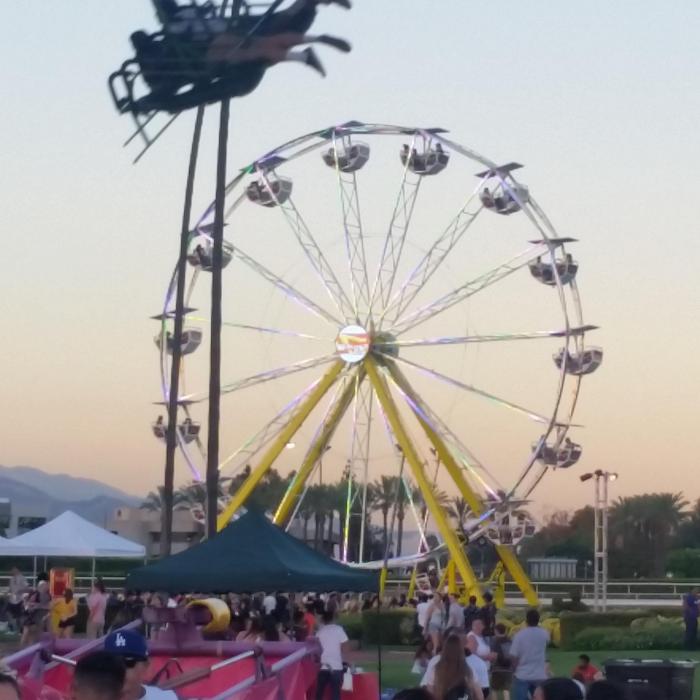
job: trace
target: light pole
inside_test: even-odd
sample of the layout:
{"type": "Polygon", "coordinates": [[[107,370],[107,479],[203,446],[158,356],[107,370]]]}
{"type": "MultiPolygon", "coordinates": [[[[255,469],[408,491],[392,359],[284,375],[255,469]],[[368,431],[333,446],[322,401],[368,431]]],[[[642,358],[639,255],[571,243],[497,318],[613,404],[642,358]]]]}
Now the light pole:
{"type": "Polygon", "coordinates": [[[584,482],[593,478],[595,482],[594,499],[594,611],[607,611],[608,557],[608,483],[617,479],[619,474],[598,469],[591,473],[587,473],[580,476],[580,480],[584,482]]]}

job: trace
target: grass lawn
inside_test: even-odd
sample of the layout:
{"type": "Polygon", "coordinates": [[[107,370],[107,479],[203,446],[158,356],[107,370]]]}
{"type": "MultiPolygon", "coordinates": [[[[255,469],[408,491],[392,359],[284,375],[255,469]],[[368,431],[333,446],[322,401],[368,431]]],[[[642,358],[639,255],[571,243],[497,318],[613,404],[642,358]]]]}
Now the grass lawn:
{"type": "MultiPolygon", "coordinates": [[[[416,686],[421,678],[410,673],[413,658],[412,651],[404,650],[395,647],[383,650],[382,661],[382,689],[400,689],[416,686]]],[[[700,662],[700,651],[690,652],[675,650],[647,650],[642,652],[638,651],[590,652],[592,661],[596,666],[601,667],[604,660],[609,658],[690,659],[700,662]]],[[[572,651],[564,651],[552,649],[548,655],[554,674],[560,676],[568,676],[575,665],[580,652],[572,651]]],[[[375,654],[370,657],[371,649],[364,649],[355,663],[367,670],[377,671],[378,667],[375,654]]],[[[695,672],[694,695],[694,700],[700,700],[700,664],[695,672]]]]}

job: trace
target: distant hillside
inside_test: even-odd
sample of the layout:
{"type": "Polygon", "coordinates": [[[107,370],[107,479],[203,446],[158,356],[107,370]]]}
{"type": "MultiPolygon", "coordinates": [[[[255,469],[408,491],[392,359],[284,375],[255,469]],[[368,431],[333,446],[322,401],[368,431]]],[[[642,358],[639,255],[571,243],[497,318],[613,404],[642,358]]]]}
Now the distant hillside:
{"type": "Polygon", "coordinates": [[[140,502],[140,498],[128,494],[95,479],[76,477],[64,474],[50,474],[33,467],[22,466],[8,467],[0,465],[0,477],[6,477],[25,485],[35,488],[56,499],[70,501],[91,500],[99,496],[104,496],[120,500],[124,503],[135,503],[140,502]]]}
{"type": "Polygon", "coordinates": [[[138,505],[142,499],[124,493],[99,481],[73,477],[66,475],[51,475],[34,468],[24,467],[9,468],[0,466],[0,497],[10,499],[13,515],[41,515],[52,519],[66,510],[72,510],[77,514],[98,525],[103,526],[116,508],[125,505],[138,505]]]}

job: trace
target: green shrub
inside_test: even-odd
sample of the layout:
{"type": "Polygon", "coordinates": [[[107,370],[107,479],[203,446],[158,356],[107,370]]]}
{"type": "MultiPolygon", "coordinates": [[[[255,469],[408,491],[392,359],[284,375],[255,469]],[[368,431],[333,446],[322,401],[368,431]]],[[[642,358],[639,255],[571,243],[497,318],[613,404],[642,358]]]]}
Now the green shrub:
{"type": "Polygon", "coordinates": [[[561,644],[564,649],[573,648],[574,640],[581,631],[602,627],[613,628],[624,631],[629,631],[631,623],[638,618],[651,617],[655,614],[652,610],[637,610],[611,611],[603,613],[591,612],[577,612],[565,611],[560,614],[561,634],[561,644]]]}
{"type": "Polygon", "coordinates": [[[415,609],[393,609],[380,611],[374,610],[364,611],[361,616],[363,633],[362,638],[363,643],[368,644],[403,645],[412,645],[417,644],[418,640],[415,630],[416,616],[415,609]]]}
{"type": "Polygon", "coordinates": [[[616,627],[601,627],[591,628],[578,632],[572,644],[572,648],[583,651],[622,650],[681,649],[683,645],[683,634],[681,626],[676,623],[665,622],[647,625],[642,628],[633,630],[616,627]]]}
{"type": "Polygon", "coordinates": [[[363,623],[361,614],[357,613],[355,614],[341,614],[338,618],[338,623],[345,629],[346,633],[350,640],[361,641],[363,636],[363,623]]]}

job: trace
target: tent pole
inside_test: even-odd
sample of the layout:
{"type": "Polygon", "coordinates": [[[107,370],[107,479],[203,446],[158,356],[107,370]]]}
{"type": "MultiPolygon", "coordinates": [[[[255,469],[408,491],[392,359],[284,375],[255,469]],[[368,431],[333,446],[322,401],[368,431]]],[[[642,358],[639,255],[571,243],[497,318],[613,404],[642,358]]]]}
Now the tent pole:
{"type": "Polygon", "coordinates": [[[92,559],[91,585],[92,586],[96,578],[96,560],[94,556],[92,559]]]}
{"type": "Polygon", "coordinates": [[[37,583],[37,558],[35,555],[33,558],[33,586],[36,587],[37,583]]]}

